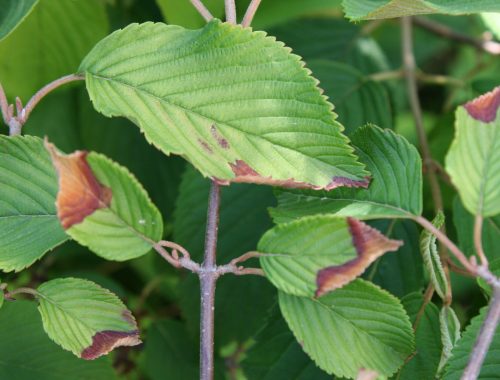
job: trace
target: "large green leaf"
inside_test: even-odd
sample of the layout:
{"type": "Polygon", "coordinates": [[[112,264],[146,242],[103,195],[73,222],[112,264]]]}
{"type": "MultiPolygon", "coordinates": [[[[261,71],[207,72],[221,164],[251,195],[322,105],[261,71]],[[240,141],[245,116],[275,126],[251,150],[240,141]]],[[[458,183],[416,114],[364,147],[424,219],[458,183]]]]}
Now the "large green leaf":
{"type": "Polygon", "coordinates": [[[4,0],[0,9],[0,41],[9,35],[28,15],[36,4],[38,0],[4,0]]]}
{"type": "MultiPolygon", "coordinates": [[[[238,276],[226,275],[218,280],[215,301],[215,341],[217,346],[223,346],[235,341],[245,342],[262,326],[275,297],[275,291],[270,283],[263,278],[256,276],[238,276]]],[[[239,184],[234,186],[221,188],[220,222],[218,232],[217,263],[224,264],[247,251],[255,250],[259,239],[272,224],[266,210],[274,201],[271,188],[239,184]]],[[[203,260],[203,252],[208,201],[210,182],[202,177],[194,168],[188,167],[182,179],[174,215],[173,240],[185,247],[191,254],[194,260],[199,262],[203,260]]],[[[190,331],[194,336],[198,336],[199,322],[199,281],[196,275],[188,275],[181,283],[180,305],[190,331]]],[[[252,260],[244,264],[249,267],[258,266],[258,260],[252,260]]]]}
{"type": "Polygon", "coordinates": [[[135,24],[114,33],[99,43],[83,61],[79,70],[86,75],[87,87],[95,108],[107,116],[125,116],[138,124],[148,140],[167,154],[173,153],[183,155],[206,176],[217,179],[221,182],[249,182],[330,189],[341,185],[367,186],[366,173],[354,155],[346,137],[341,134],[342,127],[336,121],[330,105],[317,87],[317,82],[303,66],[298,57],[290,54],[290,50],[263,33],[214,20],[198,31],[156,23],[135,24]]]}
{"type": "Polygon", "coordinates": [[[287,293],[299,296],[317,296],[342,286],[351,281],[362,273],[375,260],[387,251],[395,251],[403,242],[393,241],[388,239],[376,230],[354,219],[338,218],[334,216],[315,216],[302,218],[292,222],[279,225],[268,231],[259,242],[258,249],[263,255],[260,259],[261,265],[270,281],[279,289],[287,293]]]}
{"type": "Polygon", "coordinates": [[[403,363],[405,359],[413,350],[413,334],[409,319],[398,299],[374,285],[362,280],[356,280],[350,284],[318,299],[292,296],[283,292],[279,293],[280,308],[289,326],[304,349],[322,369],[329,373],[342,377],[355,378],[360,368],[372,369],[387,377],[393,374],[403,363]]]}
{"type": "Polygon", "coordinates": [[[365,162],[373,177],[368,189],[338,189],[328,192],[322,192],[306,190],[278,190],[278,207],[270,211],[274,221],[279,223],[303,216],[315,214],[334,214],[340,216],[350,216],[362,219],[391,218],[411,218],[415,215],[420,215],[422,211],[422,187],[421,160],[417,150],[402,137],[388,130],[383,130],[374,126],[367,126],[357,130],[353,136],[352,140],[361,161],[365,162]]]}
{"type": "MultiPolygon", "coordinates": [[[[461,338],[452,351],[452,356],[448,363],[445,374],[444,380],[459,380],[468,363],[470,354],[475,343],[481,327],[484,321],[488,308],[486,307],[481,310],[479,315],[473,318],[470,324],[466,329],[461,338]]],[[[498,379],[500,371],[500,330],[498,326],[482,366],[478,379],[483,380],[498,379]]]]}
{"type": "Polygon", "coordinates": [[[29,136],[23,137],[19,136],[15,137],[0,136],[0,269],[4,271],[19,271],[27,267],[40,258],[49,250],[64,242],[67,237],[60,225],[56,212],[55,202],[57,191],[57,179],[48,154],[44,147],[41,139],[29,136]]]}
{"type": "Polygon", "coordinates": [[[118,297],[109,291],[90,281],[73,278],[66,278],[48,281],[38,287],[39,311],[42,317],[44,328],[50,338],[67,350],[84,359],[91,360],[106,354],[116,347],[121,346],[133,346],[141,343],[135,319],[118,297]]]}
{"type": "Polygon", "coordinates": [[[474,215],[493,216],[500,213],[500,115],[497,111],[500,106],[500,86],[491,91],[458,108],[456,112],[456,125],[455,138],[446,157],[446,169],[458,191],[465,208],[474,215]]]}
{"type": "Polygon", "coordinates": [[[421,14],[425,14],[440,13],[454,15],[466,14],[484,12],[500,12],[500,3],[496,0],[477,0],[473,1],[469,0],[343,0],[344,9],[347,17],[353,20],[391,18],[421,14]]]}
{"type": "MultiPolygon", "coordinates": [[[[436,292],[443,300],[446,298],[448,291],[448,284],[436,244],[436,236],[424,228],[421,234],[420,249],[425,267],[436,292]]],[[[443,226],[445,219],[443,212],[439,212],[432,222],[435,227],[439,229],[443,226]]]]}
{"type": "MultiPolygon", "coordinates": [[[[433,303],[429,302],[421,315],[415,334],[416,347],[415,354],[402,368],[397,378],[402,380],[429,379],[434,379],[437,371],[441,352],[441,342],[439,314],[439,310],[433,303]]],[[[412,324],[415,324],[415,321],[424,301],[423,297],[421,293],[411,293],[404,297],[401,301],[410,317],[412,324]]]]}
{"type": "Polygon", "coordinates": [[[387,92],[382,85],[373,81],[351,66],[346,64],[323,60],[310,60],[308,63],[309,67],[320,81],[320,86],[335,105],[335,110],[339,116],[339,120],[346,128],[347,135],[353,132],[358,128],[368,123],[374,124],[385,128],[392,128],[392,113],[387,92]]]}
{"type": "Polygon", "coordinates": [[[17,301],[6,304],[0,313],[0,343],[0,378],[11,380],[103,380],[115,380],[116,376],[109,358],[101,358],[91,362],[82,360],[75,357],[70,353],[63,350],[48,338],[43,329],[35,304],[27,301],[17,301]]]}
{"type": "Polygon", "coordinates": [[[39,0],[32,12],[27,16],[23,23],[4,40],[0,42],[0,76],[1,82],[7,93],[13,96],[19,96],[25,100],[40,88],[49,82],[59,77],[75,72],[81,60],[99,40],[105,36],[108,31],[108,23],[104,3],[99,0],[39,0]]]}
{"type": "Polygon", "coordinates": [[[99,255],[110,260],[124,261],[141,256],[150,251],[153,245],[161,239],[163,232],[163,223],[160,213],[150,200],[144,189],[128,170],[102,155],[92,152],[88,154],[80,151],[67,156],[61,154],[49,147],[54,164],[59,173],[59,190],[57,200],[58,216],[67,233],[79,243],[86,246],[99,255]]]}
{"type": "Polygon", "coordinates": [[[247,351],[244,359],[241,365],[248,379],[257,380],[328,380],[332,377],[320,370],[310,358],[306,355],[281,316],[278,310],[273,311],[266,325],[255,337],[255,344],[247,351]]]}

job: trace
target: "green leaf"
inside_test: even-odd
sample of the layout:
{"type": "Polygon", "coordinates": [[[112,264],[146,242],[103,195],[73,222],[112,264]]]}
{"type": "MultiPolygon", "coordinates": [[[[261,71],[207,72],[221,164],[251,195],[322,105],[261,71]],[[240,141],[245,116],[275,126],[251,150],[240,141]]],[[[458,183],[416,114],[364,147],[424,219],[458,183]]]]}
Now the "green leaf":
{"type": "MultiPolygon", "coordinates": [[[[420,246],[420,250],[426,270],[429,274],[430,280],[434,287],[437,294],[444,300],[448,292],[448,285],[446,277],[439,254],[436,243],[436,236],[424,228],[421,234],[420,246]]],[[[445,221],[445,217],[443,213],[439,212],[431,223],[438,229],[442,227],[445,221]]]]}
{"type": "Polygon", "coordinates": [[[150,200],[144,189],[128,170],[102,155],[93,152],[89,153],[79,151],[67,156],[60,154],[49,144],[48,148],[51,153],[53,162],[59,173],[59,190],[57,200],[58,216],[67,233],[79,243],[88,247],[97,254],[109,260],[124,261],[141,256],[149,252],[154,244],[161,239],[163,232],[163,223],[160,213],[150,200]]]}
{"type": "MultiPolygon", "coordinates": [[[[264,323],[270,307],[273,305],[276,293],[271,284],[260,276],[224,276],[217,281],[217,295],[215,299],[215,345],[221,347],[235,341],[246,342],[264,323]]],[[[233,186],[221,188],[220,222],[218,232],[217,262],[223,264],[248,251],[255,250],[259,239],[272,224],[266,209],[275,202],[271,188],[244,184],[237,184],[233,186]]],[[[180,187],[174,215],[173,240],[185,247],[190,253],[193,259],[199,262],[203,260],[203,252],[208,201],[210,182],[202,177],[194,168],[188,167],[183,177],[180,187]]],[[[190,331],[194,336],[198,336],[200,307],[199,296],[199,281],[196,275],[188,275],[180,284],[180,305],[190,331]]],[[[249,267],[258,266],[258,260],[251,260],[244,264],[249,267]]]]}
{"type": "Polygon", "coordinates": [[[29,14],[32,11],[38,0],[4,0],[0,9],[0,41],[8,36],[29,14]]]}
{"type": "Polygon", "coordinates": [[[0,41],[0,77],[6,92],[12,96],[18,96],[26,100],[47,83],[59,77],[75,72],[81,60],[95,44],[108,33],[108,23],[104,3],[99,0],[86,0],[82,1],[66,0],[39,0],[36,6],[19,27],[4,40],[0,41]]]}
{"type": "Polygon", "coordinates": [[[422,189],[421,160],[417,150],[402,137],[389,130],[383,130],[374,126],[367,126],[358,129],[351,138],[361,161],[365,162],[373,176],[368,189],[338,189],[328,192],[324,192],[301,190],[278,190],[278,206],[270,211],[275,223],[281,223],[303,216],[317,214],[332,214],[340,216],[350,216],[360,219],[395,218],[411,218],[416,215],[420,215],[422,211],[422,189]]]}
{"type": "Polygon", "coordinates": [[[321,94],[316,81],[297,56],[290,54],[290,50],[263,33],[214,20],[198,31],[156,23],[135,24],[114,33],[99,43],[83,61],[79,71],[86,74],[86,84],[95,108],[107,116],[125,116],[138,124],[148,140],[165,153],[181,154],[205,175],[223,182],[246,182],[331,189],[340,185],[367,186],[366,172],[356,158],[332,111],[332,107],[321,94]]]}
{"type": "Polygon", "coordinates": [[[363,223],[351,218],[344,219],[333,216],[316,216],[303,218],[286,224],[279,225],[268,231],[261,239],[258,246],[258,251],[263,254],[260,261],[268,279],[280,290],[293,295],[310,297],[323,295],[327,292],[343,286],[357,277],[375,260],[386,252],[396,250],[403,242],[390,240],[376,230],[363,223]]]}
{"type": "MultiPolygon", "coordinates": [[[[183,26],[183,27],[191,29],[199,28],[205,25],[206,22],[190,1],[168,0],[155,0],[162,13],[163,17],[168,24],[183,26]]],[[[224,2],[217,0],[204,0],[203,3],[215,17],[220,18],[224,15],[224,2]]]]}
{"type": "MultiPolygon", "coordinates": [[[[433,303],[429,302],[426,306],[421,317],[415,333],[416,347],[414,356],[404,365],[399,374],[398,379],[403,380],[428,379],[435,379],[441,352],[441,348],[439,310],[433,303]]],[[[401,301],[410,317],[412,324],[414,324],[418,314],[423,304],[424,299],[421,293],[411,293],[403,298],[401,301]]]]}
{"type": "Polygon", "coordinates": [[[4,298],[5,298],[3,289],[0,289],[0,309],[1,309],[4,303],[4,298]]]}
{"type": "Polygon", "coordinates": [[[44,331],[34,303],[26,301],[17,301],[6,304],[0,313],[0,340],[3,344],[0,344],[0,378],[12,380],[85,380],[89,379],[96,380],[113,380],[117,378],[109,358],[102,358],[92,361],[84,361],[63,350],[48,338],[44,331]]]}
{"type": "Polygon", "coordinates": [[[135,320],[124,304],[111,292],[90,281],[73,278],[49,280],[38,287],[39,311],[42,317],[44,328],[50,338],[65,349],[84,359],[91,360],[106,354],[116,347],[123,346],[133,346],[141,343],[135,320]]]}
{"type": "Polygon", "coordinates": [[[484,12],[496,12],[500,11],[500,4],[495,0],[478,0],[474,1],[468,0],[369,0],[343,0],[344,9],[346,16],[352,20],[380,19],[425,14],[442,13],[444,14],[457,15],[484,12]]]}
{"type": "Polygon", "coordinates": [[[55,202],[57,190],[57,179],[48,154],[44,147],[41,139],[28,136],[24,137],[18,136],[14,137],[0,136],[0,186],[1,190],[0,207],[0,269],[7,272],[12,271],[19,271],[29,266],[39,259],[47,252],[65,241],[67,237],[60,225],[56,213],[55,202]]]}
{"type": "Polygon", "coordinates": [[[350,284],[318,299],[299,297],[279,292],[280,308],[289,326],[307,354],[325,371],[336,376],[354,378],[360,368],[372,369],[386,376],[392,375],[403,363],[405,359],[413,350],[413,334],[409,319],[398,299],[374,285],[362,280],[356,280],[350,284]]]}
{"type": "MultiPolygon", "coordinates": [[[[457,234],[459,245],[462,251],[469,256],[476,254],[473,236],[474,224],[474,216],[472,215],[466,210],[458,197],[456,197],[453,204],[453,219],[457,234]]],[[[483,219],[482,239],[483,249],[486,256],[490,259],[500,259],[500,252],[497,248],[500,237],[500,215],[498,215],[483,219]]]]}
{"type": "Polygon", "coordinates": [[[466,209],[474,215],[481,215],[485,217],[493,216],[500,213],[500,115],[497,111],[500,106],[500,86],[491,91],[458,108],[456,112],[456,125],[455,138],[446,157],[446,169],[459,193],[461,199],[466,209]]]}
{"type": "Polygon", "coordinates": [[[438,369],[438,374],[441,374],[445,367],[445,366],[452,355],[452,351],[455,346],[460,338],[460,323],[454,311],[451,307],[447,306],[443,306],[440,312],[439,317],[440,327],[441,333],[442,351],[438,369]]]}
{"type": "MultiPolygon", "coordinates": [[[[488,307],[485,307],[481,310],[479,315],[473,318],[455,347],[452,349],[452,356],[448,363],[445,374],[444,380],[460,380],[463,373],[469,360],[469,357],[485,318],[488,307]]],[[[478,379],[481,380],[497,379],[500,372],[500,329],[497,327],[487,354],[483,363],[478,379]]]]}
{"type": "Polygon", "coordinates": [[[199,377],[199,371],[198,347],[190,338],[183,323],[172,320],[156,321],[148,330],[145,348],[145,370],[148,376],[153,380],[164,380],[167,372],[169,380],[178,380],[195,379],[199,377]]]}
{"type": "Polygon", "coordinates": [[[248,379],[257,380],[328,380],[332,378],[317,367],[313,361],[306,355],[288,327],[286,323],[279,313],[273,311],[266,325],[255,337],[255,344],[247,351],[244,359],[241,364],[245,374],[248,379]]]}
{"type": "Polygon", "coordinates": [[[357,128],[369,123],[381,126],[385,128],[392,128],[392,113],[388,95],[383,86],[378,83],[373,81],[351,66],[346,64],[323,60],[309,60],[308,65],[320,82],[320,86],[324,89],[329,98],[335,105],[335,110],[339,116],[339,120],[346,128],[347,135],[354,132],[357,128]]]}

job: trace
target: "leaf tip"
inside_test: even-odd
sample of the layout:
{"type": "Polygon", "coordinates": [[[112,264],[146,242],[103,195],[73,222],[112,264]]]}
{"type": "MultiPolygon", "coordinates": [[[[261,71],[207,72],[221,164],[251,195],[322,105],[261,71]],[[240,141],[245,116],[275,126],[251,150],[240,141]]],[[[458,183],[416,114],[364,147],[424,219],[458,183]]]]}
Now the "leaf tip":
{"type": "Polygon", "coordinates": [[[500,86],[487,93],[480,96],[465,104],[464,107],[470,116],[475,119],[487,123],[489,123],[495,120],[497,116],[497,112],[500,105],[500,86]]]}
{"type": "Polygon", "coordinates": [[[143,343],[140,339],[138,329],[130,332],[116,331],[111,331],[102,331],[95,334],[92,338],[92,344],[81,352],[81,358],[87,360],[93,360],[108,353],[114,349],[121,346],[135,346],[143,343]]]}
{"type": "Polygon", "coordinates": [[[98,209],[107,207],[111,204],[112,194],[111,189],[104,186],[99,183],[86,159],[88,154],[86,151],[77,151],[68,155],[61,154],[52,143],[45,138],[44,144],[50,155],[59,179],[59,187],[56,202],[58,217],[61,223],[62,227],[66,230],[79,223],[98,209]]]}
{"type": "Polygon", "coordinates": [[[316,288],[315,297],[319,297],[330,291],[337,289],[347,284],[363,273],[369,265],[385,253],[397,250],[403,243],[402,241],[392,240],[383,235],[379,231],[356,219],[352,218],[347,218],[347,222],[352,239],[353,244],[357,253],[357,257],[343,264],[324,268],[318,271],[316,278],[317,290],[316,288]]]}

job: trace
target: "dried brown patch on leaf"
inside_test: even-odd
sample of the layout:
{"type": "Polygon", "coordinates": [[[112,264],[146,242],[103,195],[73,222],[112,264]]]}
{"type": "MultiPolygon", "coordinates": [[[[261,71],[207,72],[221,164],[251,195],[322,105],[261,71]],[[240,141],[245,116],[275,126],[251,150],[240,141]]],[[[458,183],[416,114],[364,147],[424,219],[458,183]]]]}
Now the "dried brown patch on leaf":
{"type": "Polygon", "coordinates": [[[111,189],[100,184],[96,178],[86,159],[88,153],[84,151],[77,151],[71,154],[66,155],[59,153],[53,144],[45,140],[45,145],[51,156],[53,164],[57,172],[59,180],[59,188],[56,201],[57,211],[60,222],[64,229],[68,229],[74,225],[82,222],[85,218],[93,213],[98,209],[108,207],[111,202],[112,194],[111,189]]]}
{"type": "Polygon", "coordinates": [[[217,129],[215,125],[212,125],[210,129],[212,135],[217,142],[220,147],[224,149],[229,149],[229,147],[230,147],[228,142],[225,138],[221,136],[217,129]]]}
{"type": "Polygon", "coordinates": [[[470,116],[477,120],[487,123],[489,123],[495,120],[497,115],[498,108],[500,107],[500,86],[487,93],[465,104],[464,107],[466,109],[470,116]]]}
{"type": "Polygon", "coordinates": [[[213,154],[213,150],[212,149],[207,142],[201,139],[198,139],[199,144],[200,144],[205,151],[210,154],[213,154]]]}
{"type": "Polygon", "coordinates": [[[377,230],[360,221],[353,218],[347,218],[350,232],[352,237],[352,241],[357,253],[356,258],[341,265],[328,267],[321,270],[317,273],[316,281],[317,283],[316,297],[321,296],[330,291],[340,288],[353,280],[364,272],[368,266],[385,253],[391,251],[397,250],[404,242],[389,239],[382,234],[377,230]]]}
{"type": "Polygon", "coordinates": [[[124,346],[135,346],[143,343],[140,339],[138,329],[130,332],[110,331],[102,331],[95,334],[92,339],[92,345],[83,350],[80,357],[87,360],[92,360],[104,355],[105,355],[117,347],[124,346]]]}
{"type": "Polygon", "coordinates": [[[237,160],[234,164],[229,164],[236,177],[228,181],[221,181],[215,180],[222,185],[226,185],[230,182],[241,183],[250,183],[268,185],[289,188],[324,190],[328,191],[342,186],[349,187],[360,187],[367,188],[369,184],[369,176],[362,180],[355,180],[344,177],[334,177],[331,182],[324,186],[316,186],[306,182],[296,181],[292,178],[284,180],[280,180],[269,177],[262,176],[258,173],[245,162],[241,160],[237,160]]]}

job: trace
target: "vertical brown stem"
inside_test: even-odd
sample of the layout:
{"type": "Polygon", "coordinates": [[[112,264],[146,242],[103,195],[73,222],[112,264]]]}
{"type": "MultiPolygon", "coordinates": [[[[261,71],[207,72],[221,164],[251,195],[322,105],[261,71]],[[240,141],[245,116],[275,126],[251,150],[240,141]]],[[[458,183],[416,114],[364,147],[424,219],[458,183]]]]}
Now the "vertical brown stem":
{"type": "Polygon", "coordinates": [[[218,275],[216,265],[216,252],[218,228],[220,199],[220,189],[218,184],[212,181],[210,190],[207,217],[207,221],[205,243],[204,260],[201,268],[199,274],[201,289],[201,309],[200,332],[200,380],[212,380],[214,373],[214,320],[215,298],[215,288],[218,275]]]}
{"type": "Polygon", "coordinates": [[[416,65],[413,50],[412,19],[409,17],[402,17],[402,41],[403,59],[408,95],[412,112],[414,118],[420,146],[422,153],[424,166],[429,180],[436,211],[443,210],[442,196],[432,160],[429,146],[423,125],[423,121],[421,107],[418,95],[416,79],[416,65]]]}
{"type": "Polygon", "coordinates": [[[493,286],[493,295],[490,303],[490,307],[480,331],[470,357],[469,362],[460,380],[474,380],[478,378],[482,365],[500,320],[500,288],[493,286]]]}

